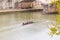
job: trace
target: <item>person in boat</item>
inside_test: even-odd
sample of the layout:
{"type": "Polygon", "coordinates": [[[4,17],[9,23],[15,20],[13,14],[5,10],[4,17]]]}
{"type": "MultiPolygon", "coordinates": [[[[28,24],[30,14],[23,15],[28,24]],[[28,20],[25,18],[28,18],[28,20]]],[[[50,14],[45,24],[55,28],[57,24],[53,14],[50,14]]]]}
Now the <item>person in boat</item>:
{"type": "Polygon", "coordinates": [[[30,22],[26,22],[21,25],[26,25],[34,23],[33,21],[28,21],[30,22]]]}

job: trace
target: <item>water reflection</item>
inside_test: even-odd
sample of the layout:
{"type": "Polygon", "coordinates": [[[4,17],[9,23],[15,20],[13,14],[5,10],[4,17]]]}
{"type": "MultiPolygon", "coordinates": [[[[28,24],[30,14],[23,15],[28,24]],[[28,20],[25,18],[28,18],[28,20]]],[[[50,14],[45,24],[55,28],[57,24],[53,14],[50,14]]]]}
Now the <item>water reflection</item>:
{"type": "Polygon", "coordinates": [[[0,13],[0,27],[5,26],[12,25],[17,23],[21,23],[25,21],[29,21],[29,20],[41,22],[41,20],[42,20],[46,19],[47,21],[47,19],[52,20],[54,20],[56,18],[56,14],[46,15],[44,15],[40,12],[8,12],[6,13],[0,13]]]}

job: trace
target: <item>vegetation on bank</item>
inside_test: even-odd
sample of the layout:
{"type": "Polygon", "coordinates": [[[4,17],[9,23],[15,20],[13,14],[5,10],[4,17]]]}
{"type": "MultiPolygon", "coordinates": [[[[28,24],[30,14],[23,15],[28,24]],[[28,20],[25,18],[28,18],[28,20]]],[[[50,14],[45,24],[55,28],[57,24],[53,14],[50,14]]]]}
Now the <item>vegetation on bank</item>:
{"type": "Polygon", "coordinates": [[[54,24],[50,29],[49,27],[50,31],[50,34],[51,36],[56,35],[60,35],[60,0],[58,0],[53,2],[52,3],[52,4],[57,6],[58,12],[58,14],[56,20],[56,24],[54,24]]]}

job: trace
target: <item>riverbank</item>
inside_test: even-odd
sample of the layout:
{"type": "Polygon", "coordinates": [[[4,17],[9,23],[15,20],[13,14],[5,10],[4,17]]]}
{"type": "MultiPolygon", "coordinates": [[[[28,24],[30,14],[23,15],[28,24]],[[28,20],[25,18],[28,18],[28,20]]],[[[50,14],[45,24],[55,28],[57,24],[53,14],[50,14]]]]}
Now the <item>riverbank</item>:
{"type": "Polygon", "coordinates": [[[0,10],[0,12],[12,12],[16,11],[18,12],[21,11],[19,12],[24,11],[43,11],[43,9],[42,8],[38,9],[36,8],[32,8],[34,9],[10,9],[0,10]]]}

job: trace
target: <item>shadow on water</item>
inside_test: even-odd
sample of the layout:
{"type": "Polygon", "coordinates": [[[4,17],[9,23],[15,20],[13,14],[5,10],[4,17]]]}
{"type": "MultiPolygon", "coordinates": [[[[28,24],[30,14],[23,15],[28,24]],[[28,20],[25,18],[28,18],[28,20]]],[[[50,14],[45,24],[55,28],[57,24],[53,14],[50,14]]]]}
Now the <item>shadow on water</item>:
{"type": "Polygon", "coordinates": [[[49,12],[51,13],[47,13],[47,15],[54,15],[59,13],[57,12],[49,12]]]}

